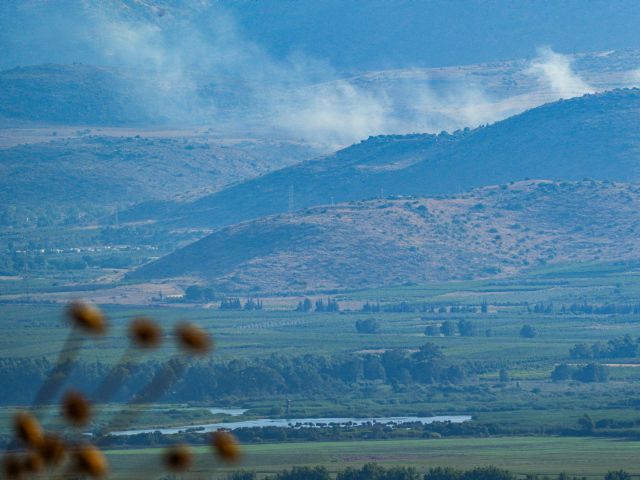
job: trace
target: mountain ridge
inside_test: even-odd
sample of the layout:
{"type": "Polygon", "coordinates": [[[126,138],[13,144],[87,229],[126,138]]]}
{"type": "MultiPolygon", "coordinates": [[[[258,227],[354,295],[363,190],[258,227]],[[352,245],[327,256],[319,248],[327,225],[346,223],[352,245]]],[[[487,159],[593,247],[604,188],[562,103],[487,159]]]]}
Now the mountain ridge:
{"type": "Polygon", "coordinates": [[[557,180],[577,180],[587,178],[632,181],[640,180],[640,88],[616,90],[549,103],[487,126],[436,135],[424,134],[373,137],[328,156],[282,169],[204,197],[172,213],[173,221],[182,226],[193,225],[215,227],[290,210],[291,203],[296,208],[376,197],[384,194],[401,195],[425,195],[458,193],[472,188],[528,178],[545,178],[557,180]]]}

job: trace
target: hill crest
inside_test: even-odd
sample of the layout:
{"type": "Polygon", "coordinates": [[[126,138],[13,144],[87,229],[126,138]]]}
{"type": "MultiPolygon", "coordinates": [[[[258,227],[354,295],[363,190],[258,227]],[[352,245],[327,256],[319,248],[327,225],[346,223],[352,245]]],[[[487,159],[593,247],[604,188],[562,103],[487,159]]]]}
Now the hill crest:
{"type": "Polygon", "coordinates": [[[287,211],[291,197],[296,208],[376,197],[382,195],[426,195],[459,193],[473,188],[529,178],[545,178],[555,180],[579,180],[585,178],[619,181],[640,181],[640,88],[616,90],[550,103],[487,126],[437,135],[418,134],[374,137],[324,158],[306,162],[279,170],[202,198],[173,213],[173,221],[181,225],[214,227],[287,211]]]}

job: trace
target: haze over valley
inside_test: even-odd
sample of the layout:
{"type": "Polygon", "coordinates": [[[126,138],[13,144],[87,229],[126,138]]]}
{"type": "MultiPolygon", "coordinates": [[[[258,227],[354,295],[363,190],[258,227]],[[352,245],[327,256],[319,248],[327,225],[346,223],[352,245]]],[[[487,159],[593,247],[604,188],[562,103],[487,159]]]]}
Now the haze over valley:
{"type": "Polygon", "coordinates": [[[0,3],[0,381],[0,478],[41,478],[44,470],[57,478],[209,478],[235,480],[519,480],[595,478],[629,480],[638,475],[640,346],[640,5],[637,1],[333,0],[8,0],[0,3]]]}

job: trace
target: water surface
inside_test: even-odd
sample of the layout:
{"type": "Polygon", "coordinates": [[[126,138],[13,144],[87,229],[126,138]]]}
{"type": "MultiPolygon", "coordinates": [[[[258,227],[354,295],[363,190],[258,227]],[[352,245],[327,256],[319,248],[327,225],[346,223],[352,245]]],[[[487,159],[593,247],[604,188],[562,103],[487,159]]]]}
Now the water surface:
{"type": "MultiPolygon", "coordinates": [[[[334,425],[363,425],[369,423],[373,424],[394,425],[405,423],[420,423],[424,425],[439,422],[461,423],[471,420],[472,416],[464,415],[420,417],[413,416],[381,417],[349,418],[345,417],[274,419],[260,419],[232,422],[222,422],[164,428],[151,428],[116,431],[111,432],[112,435],[134,435],[134,434],[159,432],[163,434],[174,434],[189,431],[195,431],[199,433],[211,432],[222,428],[232,430],[241,428],[264,427],[312,427],[317,428],[330,427],[334,425]]],[[[222,413],[219,409],[212,409],[222,413]]]]}

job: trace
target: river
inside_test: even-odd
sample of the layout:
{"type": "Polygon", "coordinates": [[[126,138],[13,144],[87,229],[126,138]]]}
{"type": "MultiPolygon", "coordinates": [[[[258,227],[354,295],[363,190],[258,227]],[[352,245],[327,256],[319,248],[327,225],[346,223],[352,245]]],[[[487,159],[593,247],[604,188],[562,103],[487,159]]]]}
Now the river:
{"type": "Polygon", "coordinates": [[[298,427],[303,426],[320,428],[335,425],[362,425],[368,423],[374,423],[386,425],[395,425],[403,423],[415,423],[428,424],[436,422],[443,422],[460,423],[471,420],[472,416],[464,415],[420,417],[410,416],[386,417],[348,418],[302,418],[280,419],[257,419],[244,421],[211,423],[164,428],[151,428],[124,430],[111,432],[112,435],[133,435],[143,433],[152,433],[157,431],[163,434],[174,434],[189,431],[200,433],[212,432],[222,428],[232,430],[241,428],[264,427],[298,427]]]}

